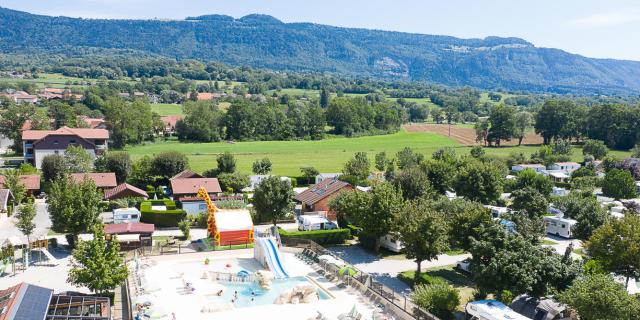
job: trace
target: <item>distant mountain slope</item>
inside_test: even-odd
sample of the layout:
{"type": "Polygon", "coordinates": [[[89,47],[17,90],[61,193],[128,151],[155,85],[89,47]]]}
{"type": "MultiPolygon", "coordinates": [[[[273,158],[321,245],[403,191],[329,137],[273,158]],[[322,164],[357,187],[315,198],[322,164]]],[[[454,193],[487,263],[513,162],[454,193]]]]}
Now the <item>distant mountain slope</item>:
{"type": "Polygon", "coordinates": [[[588,58],[555,49],[537,48],[523,39],[490,37],[483,39],[461,39],[452,37],[336,27],[306,23],[284,23],[270,16],[251,15],[238,19],[220,15],[209,15],[178,21],[150,20],[100,20],[42,16],[0,8],[0,53],[57,50],[61,48],[84,47],[134,49],[181,59],[188,58],[219,61],[233,65],[246,65],[282,70],[326,71],[397,79],[420,80],[455,86],[472,86],[486,89],[503,88],[511,90],[611,94],[640,94],[640,62],[588,58]]]}

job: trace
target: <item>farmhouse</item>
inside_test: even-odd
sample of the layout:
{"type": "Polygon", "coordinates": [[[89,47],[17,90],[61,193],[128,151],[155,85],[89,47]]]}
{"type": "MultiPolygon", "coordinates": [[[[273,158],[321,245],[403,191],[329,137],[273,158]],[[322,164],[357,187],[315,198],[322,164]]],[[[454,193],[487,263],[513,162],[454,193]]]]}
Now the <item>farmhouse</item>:
{"type": "Polygon", "coordinates": [[[78,184],[86,179],[92,180],[95,183],[96,187],[103,190],[116,187],[117,185],[115,173],[72,173],[71,176],[78,184]]]}
{"type": "Polygon", "coordinates": [[[217,178],[178,178],[170,180],[173,197],[173,199],[180,202],[183,210],[184,210],[190,215],[196,215],[202,212],[207,212],[207,207],[205,201],[197,196],[198,191],[200,187],[204,187],[212,198],[216,198],[222,191],[217,178]]]}
{"type": "Polygon", "coordinates": [[[164,131],[163,129],[164,134],[169,135],[171,135],[175,133],[176,129],[176,125],[178,121],[183,119],[184,117],[180,115],[171,115],[167,116],[164,116],[160,118],[164,125],[164,131]]]}
{"type": "Polygon", "coordinates": [[[329,204],[332,199],[342,192],[352,190],[355,188],[348,183],[335,179],[326,179],[294,197],[295,199],[302,204],[302,212],[326,212],[327,218],[332,221],[336,221],[336,213],[329,209],[329,204]]]}
{"type": "Polygon", "coordinates": [[[138,188],[127,183],[123,183],[111,189],[106,191],[104,196],[105,200],[111,200],[127,198],[141,198],[148,199],[149,197],[146,191],[138,188]]]}
{"type": "Polygon", "coordinates": [[[26,130],[22,132],[23,151],[24,161],[33,165],[40,170],[42,161],[45,156],[53,154],[64,154],[65,150],[70,146],[81,146],[94,158],[107,150],[107,142],[109,138],[109,132],[104,129],[90,129],[70,128],[65,126],[56,130],[26,130]]]}

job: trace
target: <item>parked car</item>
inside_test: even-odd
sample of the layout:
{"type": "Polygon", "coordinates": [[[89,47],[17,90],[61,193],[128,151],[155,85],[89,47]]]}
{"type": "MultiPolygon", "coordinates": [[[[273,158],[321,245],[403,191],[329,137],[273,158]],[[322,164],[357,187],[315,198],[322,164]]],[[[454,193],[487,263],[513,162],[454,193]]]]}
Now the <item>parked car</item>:
{"type": "Polygon", "coordinates": [[[466,258],[466,259],[459,261],[456,264],[456,269],[458,269],[460,271],[468,273],[471,273],[470,268],[470,266],[471,258],[466,258]]]}

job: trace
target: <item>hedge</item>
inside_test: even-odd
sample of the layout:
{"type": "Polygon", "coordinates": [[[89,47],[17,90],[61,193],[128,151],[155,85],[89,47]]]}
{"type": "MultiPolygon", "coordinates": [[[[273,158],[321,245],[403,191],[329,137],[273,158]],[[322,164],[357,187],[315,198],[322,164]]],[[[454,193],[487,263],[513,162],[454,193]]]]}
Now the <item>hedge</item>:
{"type": "Polygon", "coordinates": [[[146,223],[151,223],[158,227],[177,227],[179,222],[183,220],[186,216],[186,212],[181,209],[176,209],[175,202],[169,199],[164,199],[160,200],[150,200],[142,202],[140,206],[141,216],[141,222],[146,223]],[[150,209],[155,205],[162,205],[166,206],[167,210],[154,210],[150,209]]]}
{"type": "Polygon", "coordinates": [[[341,244],[352,237],[351,236],[349,229],[320,230],[306,231],[289,231],[279,228],[280,237],[284,239],[289,238],[304,239],[311,240],[317,243],[322,245],[333,244],[341,244]]]}
{"type": "Polygon", "coordinates": [[[352,236],[359,236],[360,232],[361,232],[362,228],[355,226],[351,224],[349,224],[345,227],[348,229],[349,229],[352,236]]]}

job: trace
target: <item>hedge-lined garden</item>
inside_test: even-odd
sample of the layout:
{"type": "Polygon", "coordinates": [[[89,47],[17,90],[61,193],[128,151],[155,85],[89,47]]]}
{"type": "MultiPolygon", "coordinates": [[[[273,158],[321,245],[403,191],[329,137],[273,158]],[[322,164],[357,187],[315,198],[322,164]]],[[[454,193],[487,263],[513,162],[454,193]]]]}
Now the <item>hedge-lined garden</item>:
{"type": "Polygon", "coordinates": [[[311,240],[317,243],[322,245],[341,244],[352,237],[349,229],[320,230],[308,231],[289,231],[279,228],[280,237],[284,239],[289,238],[304,239],[311,240]]]}
{"type": "Polygon", "coordinates": [[[141,216],[141,222],[154,224],[157,227],[177,227],[179,222],[185,218],[186,212],[181,209],[177,209],[175,202],[169,199],[162,199],[158,200],[150,200],[142,202],[140,206],[141,216]],[[165,206],[167,210],[153,210],[152,206],[165,206]]]}

